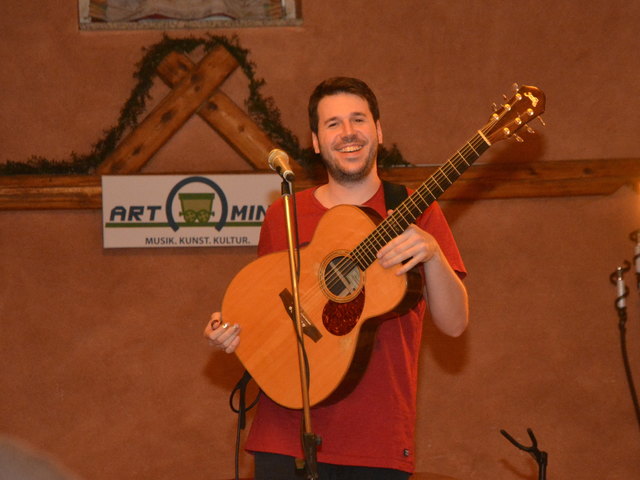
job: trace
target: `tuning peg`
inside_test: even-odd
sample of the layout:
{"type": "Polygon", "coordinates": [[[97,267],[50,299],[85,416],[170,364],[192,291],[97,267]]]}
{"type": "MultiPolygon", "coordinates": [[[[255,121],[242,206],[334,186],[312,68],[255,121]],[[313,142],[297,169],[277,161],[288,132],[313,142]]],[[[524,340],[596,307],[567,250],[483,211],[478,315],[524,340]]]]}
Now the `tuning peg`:
{"type": "Polygon", "coordinates": [[[509,98],[506,94],[503,94],[503,97],[506,102],[509,98]]]}
{"type": "Polygon", "coordinates": [[[540,121],[543,126],[546,126],[546,124],[541,116],[539,116],[537,117],[539,121],[540,121]]]}
{"type": "Polygon", "coordinates": [[[516,140],[516,141],[520,143],[524,142],[524,141],[519,135],[515,134],[513,134],[513,136],[516,140]]]}
{"type": "Polygon", "coordinates": [[[494,112],[497,112],[501,107],[497,104],[495,102],[492,104],[492,108],[494,112]]]}
{"type": "Polygon", "coordinates": [[[517,92],[519,88],[519,87],[518,83],[513,83],[512,88],[515,92],[517,92]]]}
{"type": "Polygon", "coordinates": [[[535,134],[535,130],[528,125],[526,125],[525,128],[529,134],[535,134]]]}

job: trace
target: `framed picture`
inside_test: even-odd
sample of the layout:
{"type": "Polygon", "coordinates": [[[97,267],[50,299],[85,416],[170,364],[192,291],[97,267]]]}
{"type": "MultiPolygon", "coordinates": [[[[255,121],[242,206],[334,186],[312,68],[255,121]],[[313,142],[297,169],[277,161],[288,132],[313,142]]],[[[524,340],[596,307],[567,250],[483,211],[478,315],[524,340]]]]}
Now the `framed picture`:
{"type": "Polygon", "coordinates": [[[216,28],[301,25],[300,0],[78,0],[79,26],[81,30],[173,29],[202,28],[216,28]]]}

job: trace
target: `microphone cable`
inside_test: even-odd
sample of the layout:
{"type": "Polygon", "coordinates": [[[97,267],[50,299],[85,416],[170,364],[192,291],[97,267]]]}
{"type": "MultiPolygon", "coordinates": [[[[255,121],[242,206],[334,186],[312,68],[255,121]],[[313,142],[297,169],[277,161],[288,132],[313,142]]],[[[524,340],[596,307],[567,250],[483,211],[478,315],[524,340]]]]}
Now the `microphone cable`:
{"type": "Polygon", "coordinates": [[[640,406],[634,382],[627,350],[626,333],[627,310],[626,305],[626,298],[629,294],[629,290],[624,283],[623,276],[630,268],[629,262],[625,260],[622,266],[618,267],[610,276],[610,280],[617,288],[617,297],[615,300],[614,305],[618,315],[619,320],[618,325],[620,336],[620,346],[626,377],[630,392],[639,429],[640,427],[640,406]]]}
{"type": "Polygon", "coordinates": [[[234,460],[235,468],[235,480],[239,480],[239,461],[241,432],[246,428],[246,413],[254,407],[258,401],[260,393],[258,393],[250,405],[246,406],[246,392],[248,383],[252,378],[249,372],[246,370],[232,391],[230,396],[229,403],[231,410],[238,415],[238,419],[236,431],[235,454],[234,460]],[[238,407],[234,406],[234,400],[237,395],[238,397],[238,407]]]}

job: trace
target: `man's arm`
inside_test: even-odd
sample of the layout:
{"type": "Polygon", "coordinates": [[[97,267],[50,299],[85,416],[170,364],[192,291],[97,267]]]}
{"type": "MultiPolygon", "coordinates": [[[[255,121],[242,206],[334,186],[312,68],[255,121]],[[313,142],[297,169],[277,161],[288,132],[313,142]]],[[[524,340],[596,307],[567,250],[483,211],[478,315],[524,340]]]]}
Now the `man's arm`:
{"type": "Polygon", "coordinates": [[[378,252],[378,259],[383,267],[390,268],[400,265],[396,273],[399,275],[405,273],[418,264],[423,262],[426,279],[425,294],[434,324],[445,334],[456,337],[462,334],[468,325],[468,299],[466,289],[455,271],[451,268],[435,238],[415,225],[411,225],[406,231],[391,241],[378,252]],[[405,264],[401,263],[406,260],[405,264]]]}

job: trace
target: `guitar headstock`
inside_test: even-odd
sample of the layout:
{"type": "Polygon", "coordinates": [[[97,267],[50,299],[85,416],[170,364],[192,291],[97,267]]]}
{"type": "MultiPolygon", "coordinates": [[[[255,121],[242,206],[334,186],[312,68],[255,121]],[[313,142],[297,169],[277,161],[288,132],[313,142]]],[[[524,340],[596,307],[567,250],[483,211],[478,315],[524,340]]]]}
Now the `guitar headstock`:
{"type": "Polygon", "coordinates": [[[532,86],[520,86],[516,91],[513,97],[500,107],[495,106],[495,112],[491,117],[489,122],[482,128],[480,132],[491,144],[504,139],[512,137],[519,141],[523,141],[521,137],[515,133],[524,127],[531,133],[534,131],[527,124],[537,116],[544,125],[540,116],[545,111],[545,94],[539,89],[532,86]]]}

